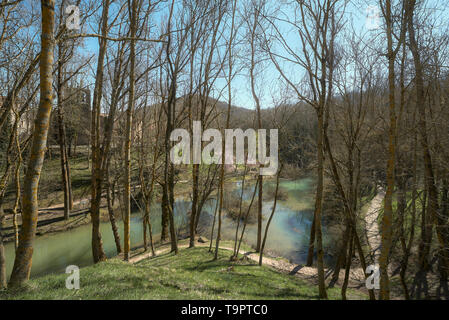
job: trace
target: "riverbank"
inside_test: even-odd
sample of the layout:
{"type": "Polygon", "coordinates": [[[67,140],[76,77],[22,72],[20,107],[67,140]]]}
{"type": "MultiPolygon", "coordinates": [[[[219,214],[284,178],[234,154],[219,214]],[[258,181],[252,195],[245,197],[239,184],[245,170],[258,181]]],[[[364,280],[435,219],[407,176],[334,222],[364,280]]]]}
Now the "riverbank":
{"type": "MultiPolygon", "coordinates": [[[[208,252],[208,247],[199,246],[192,249],[186,248],[187,241],[180,241],[180,248],[178,256],[168,252],[164,247],[157,248],[161,251],[156,257],[149,257],[132,263],[124,262],[117,257],[101,263],[80,269],[80,290],[68,290],[65,286],[67,275],[63,273],[49,275],[31,280],[25,287],[18,291],[8,291],[0,293],[0,299],[67,299],[71,300],[120,299],[225,299],[245,300],[250,299],[258,300],[269,299],[313,300],[318,299],[318,290],[316,285],[297,276],[283,273],[267,265],[260,267],[252,260],[241,254],[239,261],[230,261],[230,252],[225,248],[219,249],[219,257],[218,261],[212,261],[213,253],[208,252]]],[[[360,291],[349,289],[349,299],[367,299],[366,295],[360,291]]],[[[340,289],[335,287],[328,290],[329,299],[340,299],[340,289]]]]}
{"type": "MultiPolygon", "coordinates": [[[[74,208],[70,213],[70,218],[67,220],[64,219],[64,203],[53,204],[48,207],[41,207],[38,212],[38,220],[36,233],[37,237],[54,233],[60,233],[68,231],[91,223],[90,214],[90,198],[86,197],[78,200],[73,203],[74,208]]],[[[3,241],[4,243],[13,242],[15,238],[13,219],[13,215],[9,209],[6,209],[3,230],[5,234],[3,241]]],[[[179,181],[176,189],[177,195],[177,200],[184,199],[188,197],[186,185],[187,181],[179,181]]],[[[106,200],[102,198],[100,209],[100,222],[109,222],[109,215],[107,207],[106,200]]],[[[121,221],[120,208],[119,204],[117,202],[113,209],[115,213],[116,221],[121,221]]],[[[17,220],[19,231],[22,222],[20,212],[17,213],[17,220]]],[[[139,188],[139,186],[131,186],[134,191],[139,188]]]]}
{"type": "MultiPolygon", "coordinates": [[[[270,230],[265,251],[275,256],[283,256],[293,263],[300,264],[305,262],[305,256],[313,213],[310,208],[313,196],[310,192],[311,179],[301,179],[294,181],[285,180],[280,183],[289,193],[288,201],[278,201],[276,213],[270,226],[270,230]]],[[[84,267],[92,264],[91,243],[91,230],[89,214],[85,214],[85,224],[63,232],[57,232],[56,224],[51,224],[45,227],[52,230],[51,234],[41,233],[41,228],[37,229],[39,234],[35,241],[35,248],[31,273],[32,278],[63,271],[67,265],[73,264],[84,267]]],[[[188,212],[190,208],[190,201],[187,197],[180,200],[176,200],[174,208],[176,229],[181,238],[187,232],[188,218],[188,212]]],[[[110,258],[116,254],[115,242],[108,219],[107,207],[102,209],[103,221],[100,225],[105,253],[110,258]]],[[[198,230],[200,234],[209,238],[216,206],[214,197],[204,205],[198,230]]],[[[131,242],[134,247],[141,246],[143,240],[142,217],[138,210],[131,218],[131,242]]],[[[151,213],[154,240],[158,241],[161,230],[161,207],[156,203],[152,206],[151,213]]],[[[231,239],[235,237],[236,222],[223,213],[222,240],[231,239]]],[[[257,233],[256,225],[248,225],[245,234],[243,241],[254,246],[257,233]]],[[[7,243],[6,248],[7,274],[11,272],[14,259],[14,243],[7,243]]],[[[237,198],[240,194],[238,181],[229,183],[228,187],[237,198]]],[[[117,225],[121,237],[123,237],[123,225],[120,217],[120,210],[116,209],[117,225]]],[[[271,212],[272,202],[268,201],[263,203],[263,212],[266,214],[271,212]]],[[[250,197],[253,192],[253,187],[249,186],[245,193],[245,197],[250,197]]],[[[189,183],[179,183],[185,190],[189,189],[189,183]]],[[[325,237],[326,243],[332,243],[332,239],[325,237]]],[[[65,225],[65,221],[60,221],[61,228],[65,225]]],[[[269,187],[273,181],[267,181],[269,187]]],[[[63,206],[53,209],[61,210],[63,206]]],[[[88,200],[84,205],[88,208],[88,200]]],[[[215,231],[213,237],[217,237],[215,231]]],[[[265,218],[263,224],[267,223],[265,218]]]]}

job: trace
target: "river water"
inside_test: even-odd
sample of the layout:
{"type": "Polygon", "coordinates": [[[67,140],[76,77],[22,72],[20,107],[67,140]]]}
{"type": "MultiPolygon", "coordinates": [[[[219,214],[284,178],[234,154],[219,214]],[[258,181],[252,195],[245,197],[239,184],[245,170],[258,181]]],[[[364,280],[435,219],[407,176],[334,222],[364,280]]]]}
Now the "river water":
{"type": "MultiPolygon", "coordinates": [[[[280,185],[288,194],[288,199],[284,201],[278,201],[274,217],[271,223],[266,245],[266,250],[276,253],[288,259],[294,263],[304,263],[306,259],[307,249],[313,216],[313,202],[314,198],[311,179],[302,179],[294,181],[281,181],[280,185]]],[[[91,241],[91,225],[86,225],[64,232],[45,235],[36,237],[31,276],[35,277],[54,272],[63,272],[68,265],[86,266],[92,264],[91,241]]],[[[131,241],[133,248],[142,245],[143,232],[142,227],[142,218],[140,213],[134,213],[131,219],[131,241]]],[[[215,208],[215,199],[211,199],[203,209],[200,224],[205,236],[210,238],[210,228],[215,208]]],[[[108,257],[114,256],[116,252],[113,236],[109,222],[103,222],[101,227],[104,249],[108,257]]],[[[187,223],[186,213],[190,210],[190,202],[183,200],[178,200],[175,204],[175,223],[179,229],[187,223]]],[[[235,221],[223,215],[223,239],[234,239],[235,231],[235,221]]],[[[159,204],[155,204],[151,212],[154,235],[160,234],[160,222],[161,210],[159,204]]],[[[7,272],[9,276],[12,268],[14,257],[14,244],[9,242],[6,246],[7,272]]],[[[246,243],[254,245],[256,241],[256,225],[248,225],[244,239],[246,243]]],[[[263,216],[269,216],[274,201],[263,202],[263,216]]],[[[244,191],[244,199],[251,199],[254,185],[247,185],[244,191]]],[[[238,182],[229,192],[239,198],[241,186],[238,182]]],[[[123,240],[123,223],[118,222],[120,232],[123,240]]],[[[264,186],[274,185],[274,181],[267,181],[264,186]]],[[[324,232],[324,242],[331,241],[324,232]]],[[[264,219],[263,230],[265,230],[265,224],[268,219],[264,219]]],[[[253,205],[257,205],[256,200],[253,205]]]]}

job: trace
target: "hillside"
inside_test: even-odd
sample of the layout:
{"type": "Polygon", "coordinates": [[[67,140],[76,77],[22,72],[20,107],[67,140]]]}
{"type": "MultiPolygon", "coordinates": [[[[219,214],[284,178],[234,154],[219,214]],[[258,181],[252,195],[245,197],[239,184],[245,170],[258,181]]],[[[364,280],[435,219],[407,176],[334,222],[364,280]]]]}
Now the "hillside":
{"type": "MultiPolygon", "coordinates": [[[[317,286],[297,277],[282,273],[268,267],[260,267],[248,259],[242,259],[237,262],[229,262],[229,251],[220,249],[219,260],[212,261],[213,256],[206,247],[198,247],[193,249],[181,248],[177,257],[169,253],[161,254],[153,258],[143,260],[133,265],[116,258],[80,270],[80,290],[72,291],[65,288],[66,274],[55,274],[33,279],[29,282],[24,290],[17,292],[0,293],[0,299],[122,299],[234,299],[239,300],[252,299],[256,300],[273,299],[313,300],[318,298],[317,286]]],[[[351,299],[366,299],[365,295],[357,291],[349,290],[347,295],[351,299]]],[[[329,299],[340,299],[340,288],[328,289],[329,299]]]]}

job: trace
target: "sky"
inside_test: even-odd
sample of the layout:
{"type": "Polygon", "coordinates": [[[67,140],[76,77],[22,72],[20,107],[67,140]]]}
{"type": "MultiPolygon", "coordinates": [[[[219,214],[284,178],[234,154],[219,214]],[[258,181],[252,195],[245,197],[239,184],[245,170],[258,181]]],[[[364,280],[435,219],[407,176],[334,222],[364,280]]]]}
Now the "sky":
{"type": "MultiPolygon", "coordinates": [[[[358,1],[351,1],[346,8],[345,16],[348,24],[353,26],[354,33],[358,34],[361,36],[379,32],[378,27],[382,28],[381,23],[380,13],[377,0],[360,0],[358,1]]],[[[263,108],[272,107],[278,103],[286,93],[285,87],[280,81],[280,75],[272,63],[265,63],[262,73],[259,71],[257,85],[261,100],[261,104],[263,108]]],[[[235,76],[232,85],[232,104],[250,109],[255,109],[255,104],[251,92],[250,81],[248,75],[248,70],[244,69],[235,76]]],[[[98,39],[94,38],[87,38],[85,41],[85,48],[81,51],[88,55],[98,53],[98,39]]],[[[227,100],[226,80],[222,79],[217,81],[217,91],[224,91],[224,96],[220,97],[216,95],[214,96],[223,101],[227,100]]],[[[298,42],[298,50],[300,49],[297,35],[285,30],[288,41],[294,44],[298,42]]],[[[430,6],[437,8],[442,8],[446,0],[428,0],[430,6]]],[[[96,68],[92,68],[91,72],[85,79],[93,85],[94,78],[93,73],[96,68]]],[[[301,77],[302,70],[296,68],[288,71],[301,77]]],[[[447,7],[441,15],[449,22],[449,13],[447,7]]],[[[285,4],[285,15],[289,14],[294,15],[293,10],[289,13],[288,4],[285,4]]]]}

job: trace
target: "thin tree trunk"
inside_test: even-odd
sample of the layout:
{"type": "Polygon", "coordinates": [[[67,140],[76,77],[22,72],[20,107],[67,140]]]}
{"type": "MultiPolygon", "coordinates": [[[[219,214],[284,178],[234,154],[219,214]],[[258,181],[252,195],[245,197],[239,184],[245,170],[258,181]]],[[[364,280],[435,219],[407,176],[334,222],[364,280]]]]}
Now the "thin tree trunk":
{"type": "Polygon", "coordinates": [[[315,247],[314,249],[315,239],[315,229],[316,231],[315,225],[316,217],[314,212],[310,233],[309,242],[307,258],[306,265],[307,266],[311,267],[313,264],[314,253],[315,247]]]}
{"type": "Polygon", "coordinates": [[[169,223],[168,202],[168,195],[166,191],[165,184],[165,182],[163,186],[162,184],[162,191],[161,212],[161,216],[162,214],[161,221],[161,243],[163,243],[167,241],[169,232],[169,223]]]}
{"type": "Polygon", "coordinates": [[[422,201],[421,202],[422,209],[421,212],[421,241],[419,247],[419,257],[420,271],[427,272],[430,268],[429,258],[430,250],[430,246],[432,238],[433,228],[433,224],[428,221],[427,213],[428,201],[428,190],[429,189],[425,188],[422,201]]]}
{"type": "Polygon", "coordinates": [[[197,164],[193,164],[192,173],[192,188],[193,188],[192,192],[193,194],[192,199],[192,203],[190,219],[190,234],[189,247],[191,248],[195,246],[195,236],[196,230],[195,225],[196,217],[198,214],[197,210],[198,208],[198,191],[199,165],[197,164]]]}
{"type": "MultiPolygon", "coordinates": [[[[327,130],[324,133],[324,139],[327,153],[328,153],[332,171],[339,192],[342,200],[345,207],[345,214],[347,214],[347,218],[351,226],[350,230],[352,230],[356,249],[357,249],[361,265],[365,273],[365,277],[367,277],[366,270],[367,267],[364,254],[357,231],[356,226],[356,219],[355,214],[347,198],[341,182],[335,160],[334,159],[329,141],[327,134],[327,130]]],[[[375,300],[374,290],[368,290],[370,298],[370,300],[375,300]]]]}
{"type": "Polygon", "coordinates": [[[100,121],[101,103],[103,83],[104,73],[104,61],[107,48],[107,41],[106,36],[108,32],[108,19],[110,0],[104,0],[103,5],[101,34],[103,35],[99,42],[99,50],[93,102],[92,111],[91,134],[90,136],[92,148],[92,175],[91,198],[92,241],[92,250],[94,263],[106,260],[106,256],[104,252],[100,228],[100,211],[102,184],[102,178],[100,146],[100,121]]]}
{"type": "MultiPolygon", "coordinates": [[[[63,85],[63,55],[65,54],[64,49],[61,43],[58,46],[58,58],[59,56],[57,67],[57,109],[58,131],[58,139],[60,150],[61,173],[62,179],[62,184],[64,196],[64,219],[67,220],[70,218],[70,196],[68,170],[67,171],[68,164],[66,148],[66,144],[65,129],[63,113],[63,92],[64,94],[63,85]]],[[[60,20],[62,20],[62,4],[60,12],[61,16],[60,20]]]]}
{"type": "Polygon", "coordinates": [[[317,176],[318,174],[317,188],[315,206],[315,213],[314,215],[317,252],[317,268],[318,272],[319,292],[320,298],[327,299],[327,295],[325,286],[323,253],[322,238],[321,218],[322,208],[323,186],[324,180],[324,151],[323,140],[324,136],[323,119],[323,111],[321,107],[319,108],[322,110],[318,110],[318,138],[317,145],[318,157],[318,161],[317,176]]]}
{"type": "Polygon", "coordinates": [[[131,4],[132,8],[128,8],[129,12],[131,36],[130,47],[130,61],[129,88],[128,108],[126,112],[126,129],[125,152],[125,158],[124,197],[123,195],[124,203],[124,260],[129,261],[130,243],[130,227],[131,205],[130,183],[131,181],[131,148],[133,116],[135,101],[135,44],[135,38],[137,30],[137,0],[132,0],[131,4]]]}
{"type": "MultiPolygon", "coordinates": [[[[226,125],[225,129],[229,129],[230,119],[230,115],[232,103],[232,93],[231,84],[233,68],[232,55],[232,47],[235,29],[236,0],[234,0],[232,4],[232,16],[231,23],[230,36],[228,44],[228,56],[229,60],[228,71],[229,72],[227,80],[228,90],[228,105],[226,119],[226,125]]],[[[222,165],[220,169],[220,199],[218,217],[218,226],[215,252],[214,256],[214,260],[218,260],[219,243],[221,239],[222,215],[223,202],[224,184],[224,177],[225,155],[225,144],[223,140],[222,145],[222,151],[221,155],[222,159],[222,165]]]]}
{"type": "Polygon", "coordinates": [[[171,251],[175,253],[175,254],[179,254],[178,253],[177,234],[176,233],[174,217],[174,196],[173,192],[174,186],[174,171],[173,164],[170,163],[169,166],[170,169],[168,175],[169,179],[168,183],[166,183],[167,188],[167,192],[169,196],[168,203],[168,207],[169,225],[171,244],[171,251]]]}
{"type": "Polygon", "coordinates": [[[241,190],[239,202],[239,213],[237,221],[235,236],[234,243],[233,255],[230,260],[237,259],[238,255],[237,248],[238,237],[238,233],[242,216],[242,207],[244,190],[245,184],[246,173],[247,167],[246,168],[246,163],[245,161],[244,173],[242,181],[242,185],[241,190]]]}
{"type": "Polygon", "coordinates": [[[349,233],[349,247],[348,252],[346,258],[346,264],[345,275],[343,283],[341,290],[342,298],[342,300],[347,300],[346,292],[347,290],[349,280],[350,270],[352,262],[352,258],[354,253],[354,235],[352,231],[354,229],[350,228],[349,233]]]}
{"type": "Polygon", "coordinates": [[[404,259],[407,254],[407,259],[408,261],[407,246],[405,235],[405,219],[407,204],[405,185],[405,178],[398,176],[397,181],[398,179],[397,203],[398,201],[397,210],[397,214],[399,218],[399,225],[400,229],[399,234],[399,239],[401,246],[401,248],[404,253],[404,257],[402,261],[401,260],[400,280],[404,290],[406,300],[409,300],[409,297],[407,287],[405,280],[405,275],[406,263],[404,259]]]}
{"type": "Polygon", "coordinates": [[[19,242],[19,229],[17,219],[18,213],[17,213],[19,205],[21,193],[20,176],[20,170],[22,162],[22,159],[20,147],[18,140],[16,135],[16,144],[18,155],[18,161],[16,165],[15,172],[15,192],[16,196],[12,210],[13,218],[14,237],[15,249],[17,250],[19,242]]]}
{"type": "Polygon", "coordinates": [[[115,214],[114,211],[111,197],[111,193],[115,193],[115,190],[111,189],[111,187],[109,175],[109,159],[106,171],[106,177],[107,181],[106,188],[107,188],[106,192],[107,202],[109,217],[116,247],[117,253],[119,255],[122,251],[121,242],[119,233],[118,228],[116,224],[115,214]]]}
{"type": "Polygon", "coordinates": [[[4,246],[3,241],[3,224],[5,217],[5,216],[2,205],[0,203],[0,291],[1,289],[5,289],[7,288],[7,284],[6,263],[6,258],[4,246]]]}
{"type": "Polygon", "coordinates": [[[344,268],[346,264],[346,257],[349,239],[350,233],[350,226],[349,222],[345,218],[346,226],[343,235],[343,241],[341,245],[340,250],[335,266],[332,278],[330,283],[333,285],[334,284],[338,281],[340,273],[341,268],[344,268]]]}
{"type": "Polygon", "coordinates": [[[150,244],[152,255],[155,256],[154,244],[153,240],[152,227],[150,217],[150,204],[147,202],[145,202],[144,224],[144,243],[145,251],[147,251],[147,226],[148,228],[150,240],[150,244]]]}
{"type": "Polygon", "coordinates": [[[389,115],[390,119],[389,134],[389,140],[387,170],[386,174],[387,184],[386,192],[384,202],[384,213],[382,218],[381,233],[381,251],[379,259],[380,271],[380,292],[379,297],[383,300],[389,300],[390,294],[388,270],[389,258],[392,241],[392,228],[393,210],[392,205],[395,182],[394,174],[396,158],[396,125],[395,86],[395,59],[396,55],[393,49],[393,25],[390,0],[386,0],[385,11],[385,16],[387,32],[388,68],[389,98],[389,115]]]}
{"type": "Polygon", "coordinates": [[[258,189],[258,184],[259,180],[257,180],[249,206],[245,215],[244,222],[241,234],[236,252],[238,256],[238,254],[240,251],[240,249],[243,238],[246,228],[248,220],[248,217],[254,201],[256,193],[257,187],[258,189]]]}
{"type": "Polygon", "coordinates": [[[68,191],[69,199],[68,198],[69,206],[69,210],[72,211],[73,209],[73,198],[72,185],[71,172],[69,158],[70,158],[67,154],[67,148],[63,149],[66,153],[65,159],[66,161],[66,165],[67,177],[68,181],[67,183],[68,187],[68,191]]]}
{"type": "MultiPolygon", "coordinates": [[[[251,91],[256,107],[258,129],[262,129],[261,113],[260,106],[260,101],[259,97],[256,92],[255,80],[256,56],[256,31],[259,24],[259,15],[262,13],[255,7],[253,13],[254,19],[252,22],[250,39],[251,53],[250,75],[251,85],[251,91]]],[[[259,174],[258,178],[259,182],[257,215],[257,235],[256,252],[261,252],[262,236],[262,222],[263,218],[262,216],[263,194],[263,176],[259,174]]]]}
{"type": "Polygon", "coordinates": [[[219,196],[220,190],[218,190],[217,193],[216,206],[214,212],[214,216],[211,231],[210,241],[209,252],[212,252],[213,236],[216,220],[217,213],[218,209],[219,201],[219,196]]]}
{"type": "Polygon", "coordinates": [[[449,258],[447,245],[448,241],[445,234],[446,222],[439,213],[438,192],[435,182],[435,177],[429,145],[428,141],[425,102],[423,66],[421,62],[421,56],[415,34],[415,28],[413,19],[416,0],[409,1],[410,11],[408,17],[409,42],[413,57],[415,70],[415,76],[416,92],[417,98],[416,103],[418,108],[419,116],[418,122],[425,170],[425,178],[427,187],[429,191],[429,198],[428,213],[433,220],[436,230],[437,237],[439,245],[439,256],[441,267],[441,280],[447,281],[449,269],[449,258]]]}
{"type": "Polygon", "coordinates": [[[278,192],[279,186],[279,180],[280,174],[282,170],[282,164],[281,167],[278,172],[277,174],[276,183],[275,195],[274,202],[270,216],[267,222],[263,239],[261,246],[260,254],[259,259],[259,266],[263,266],[262,265],[263,254],[265,246],[269,228],[270,225],[276,209],[278,192]]]}

